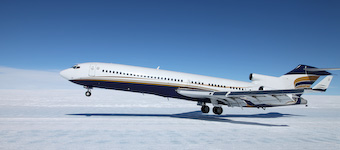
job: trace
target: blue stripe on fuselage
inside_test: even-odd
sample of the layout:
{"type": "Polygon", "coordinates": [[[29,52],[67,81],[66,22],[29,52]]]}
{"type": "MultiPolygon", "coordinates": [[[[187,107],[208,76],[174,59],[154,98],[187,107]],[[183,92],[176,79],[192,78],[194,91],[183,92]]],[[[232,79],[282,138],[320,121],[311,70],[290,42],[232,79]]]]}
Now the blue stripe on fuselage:
{"type": "Polygon", "coordinates": [[[71,80],[71,82],[81,85],[90,87],[94,87],[101,88],[118,90],[136,92],[141,93],[152,94],[161,96],[166,97],[176,98],[194,101],[198,101],[209,102],[211,101],[208,99],[201,99],[188,97],[181,95],[176,92],[176,89],[180,87],[168,86],[164,86],[147,84],[127,83],[123,82],[103,81],[99,81],[79,80],[71,80]]]}

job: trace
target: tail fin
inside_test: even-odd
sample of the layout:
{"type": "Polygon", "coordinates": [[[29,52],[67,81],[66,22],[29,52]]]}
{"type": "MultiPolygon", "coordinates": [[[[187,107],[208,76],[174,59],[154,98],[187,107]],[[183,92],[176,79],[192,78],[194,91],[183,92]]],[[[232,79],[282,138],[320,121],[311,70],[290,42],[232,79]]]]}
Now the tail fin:
{"type": "Polygon", "coordinates": [[[326,69],[318,69],[318,68],[306,65],[298,65],[296,68],[282,76],[283,77],[288,79],[290,83],[290,88],[310,88],[311,86],[320,76],[330,75],[332,74],[324,70],[330,70],[330,68],[326,69]]]}
{"type": "Polygon", "coordinates": [[[302,74],[316,75],[320,76],[323,75],[330,75],[332,74],[326,71],[327,70],[336,70],[340,68],[327,68],[323,69],[310,66],[306,65],[299,64],[296,68],[289,72],[284,75],[302,74]]]}

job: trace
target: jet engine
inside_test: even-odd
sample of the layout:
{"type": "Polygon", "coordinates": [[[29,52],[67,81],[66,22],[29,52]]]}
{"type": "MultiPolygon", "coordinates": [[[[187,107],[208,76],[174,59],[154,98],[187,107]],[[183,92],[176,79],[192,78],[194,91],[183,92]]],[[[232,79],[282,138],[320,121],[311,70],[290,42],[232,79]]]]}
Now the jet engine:
{"type": "Polygon", "coordinates": [[[274,88],[279,85],[276,84],[281,83],[279,82],[283,80],[278,77],[276,77],[264,75],[253,73],[252,72],[249,76],[249,78],[252,82],[253,83],[259,85],[258,91],[259,90],[266,90],[274,88]]]}

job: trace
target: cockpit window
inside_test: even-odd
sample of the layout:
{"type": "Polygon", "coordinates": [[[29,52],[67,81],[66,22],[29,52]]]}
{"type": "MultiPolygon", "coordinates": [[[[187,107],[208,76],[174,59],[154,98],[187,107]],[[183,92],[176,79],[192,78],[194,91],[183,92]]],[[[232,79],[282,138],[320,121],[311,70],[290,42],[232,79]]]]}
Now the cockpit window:
{"type": "Polygon", "coordinates": [[[81,67],[77,65],[76,65],[71,68],[75,69],[79,69],[81,67]]]}

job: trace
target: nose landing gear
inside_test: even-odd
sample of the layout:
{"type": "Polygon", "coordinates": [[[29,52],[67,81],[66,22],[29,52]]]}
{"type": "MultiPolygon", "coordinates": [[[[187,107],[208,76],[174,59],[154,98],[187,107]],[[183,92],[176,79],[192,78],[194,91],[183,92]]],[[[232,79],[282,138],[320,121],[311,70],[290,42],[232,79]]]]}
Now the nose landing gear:
{"type": "Polygon", "coordinates": [[[91,91],[92,87],[85,86],[83,87],[87,89],[87,91],[85,93],[86,96],[89,97],[91,96],[91,91]]]}
{"type": "Polygon", "coordinates": [[[91,92],[90,91],[86,91],[85,94],[88,98],[89,97],[91,96],[91,92]]]}

